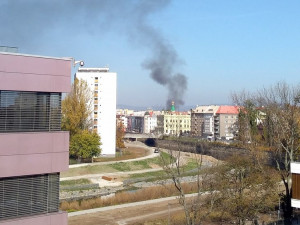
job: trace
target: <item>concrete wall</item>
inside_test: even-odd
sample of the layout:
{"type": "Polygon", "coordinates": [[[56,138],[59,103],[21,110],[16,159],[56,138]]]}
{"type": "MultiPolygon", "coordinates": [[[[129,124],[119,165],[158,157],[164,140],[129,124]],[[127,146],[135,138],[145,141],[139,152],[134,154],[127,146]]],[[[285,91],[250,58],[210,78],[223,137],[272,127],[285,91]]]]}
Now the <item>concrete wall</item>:
{"type": "Polygon", "coordinates": [[[6,53],[0,53],[0,90],[5,90],[47,92],[70,92],[71,74],[71,59],[48,58],[46,57],[25,55],[6,53]]]}
{"type": "Polygon", "coordinates": [[[0,177],[21,176],[26,175],[58,172],[63,171],[68,169],[69,145],[69,132],[29,132],[27,133],[0,133],[0,177]]]}

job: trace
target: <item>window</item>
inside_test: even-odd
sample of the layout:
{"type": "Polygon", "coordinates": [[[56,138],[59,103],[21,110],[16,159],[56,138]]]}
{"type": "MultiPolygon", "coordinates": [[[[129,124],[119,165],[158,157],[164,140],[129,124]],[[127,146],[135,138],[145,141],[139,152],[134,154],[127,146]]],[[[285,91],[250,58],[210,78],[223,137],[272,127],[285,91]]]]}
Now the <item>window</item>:
{"type": "Polygon", "coordinates": [[[53,174],[48,174],[27,176],[4,178],[0,178],[0,221],[3,220],[10,219],[27,216],[49,213],[54,212],[58,212],[59,200],[59,176],[58,172],[53,174]]]}
{"type": "Polygon", "coordinates": [[[12,91],[0,91],[0,132],[20,132],[43,131],[57,131],[61,130],[61,93],[28,92],[12,91]]]}

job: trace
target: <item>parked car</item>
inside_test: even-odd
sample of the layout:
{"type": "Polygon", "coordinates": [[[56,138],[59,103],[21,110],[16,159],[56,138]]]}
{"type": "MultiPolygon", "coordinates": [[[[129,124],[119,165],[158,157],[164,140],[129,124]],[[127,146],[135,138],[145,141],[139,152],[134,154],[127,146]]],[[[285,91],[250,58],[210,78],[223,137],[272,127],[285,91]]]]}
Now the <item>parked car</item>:
{"type": "Polygon", "coordinates": [[[159,153],[159,148],[155,148],[154,153],[159,153]]]}

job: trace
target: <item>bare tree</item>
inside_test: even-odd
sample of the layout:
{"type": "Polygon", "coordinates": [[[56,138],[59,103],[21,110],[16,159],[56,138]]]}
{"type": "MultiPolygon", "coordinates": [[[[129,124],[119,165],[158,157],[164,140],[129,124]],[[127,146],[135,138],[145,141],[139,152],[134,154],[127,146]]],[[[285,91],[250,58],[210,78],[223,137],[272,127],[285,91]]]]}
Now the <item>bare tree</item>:
{"type": "Polygon", "coordinates": [[[299,86],[289,86],[285,83],[281,82],[266,90],[266,88],[259,92],[258,99],[258,103],[263,106],[267,116],[265,121],[265,125],[267,133],[267,141],[273,150],[273,158],[276,163],[282,181],[285,187],[284,206],[283,208],[285,217],[290,217],[292,214],[291,200],[292,194],[291,187],[291,180],[290,165],[294,160],[296,155],[299,154],[300,146],[299,137],[300,139],[299,108],[297,105],[299,102],[300,90],[299,86]]]}
{"type": "Polygon", "coordinates": [[[225,214],[235,219],[237,224],[244,225],[247,220],[252,221],[258,218],[259,213],[271,211],[278,201],[278,196],[275,190],[277,189],[278,180],[271,169],[267,167],[262,167],[264,168],[257,167],[256,160],[250,156],[246,158],[236,155],[229,159],[215,170],[214,175],[215,184],[214,186],[217,191],[218,197],[217,203],[215,205],[215,210],[221,212],[221,219],[225,214]]]}
{"type": "MultiPolygon", "coordinates": [[[[256,109],[259,109],[264,116],[261,120],[262,126],[263,126],[262,143],[256,143],[255,146],[251,145],[253,150],[257,150],[257,144],[263,145],[267,145],[271,151],[271,156],[280,174],[281,179],[285,187],[285,194],[283,200],[283,208],[285,217],[289,217],[292,215],[291,198],[291,182],[290,163],[294,161],[295,156],[299,154],[300,146],[300,127],[299,120],[300,116],[299,109],[300,86],[292,86],[288,85],[284,82],[281,82],[269,88],[264,88],[251,95],[246,96],[243,94],[235,94],[233,100],[242,106],[243,113],[247,115],[247,123],[249,124],[251,120],[250,118],[251,110],[247,107],[245,107],[247,101],[251,101],[256,109]]],[[[250,125],[242,127],[248,132],[253,143],[255,135],[250,129],[250,125]]]]}
{"type": "Polygon", "coordinates": [[[187,198],[182,179],[187,171],[185,171],[184,166],[185,163],[182,156],[183,154],[181,147],[182,147],[180,142],[177,142],[177,150],[167,150],[171,157],[167,158],[162,158],[163,164],[163,168],[166,173],[172,180],[175,187],[178,191],[179,195],[179,202],[182,206],[184,210],[185,216],[185,224],[190,225],[201,224],[203,220],[211,211],[213,207],[214,200],[213,195],[214,193],[210,186],[208,181],[210,180],[209,174],[205,173],[200,173],[203,168],[203,156],[199,154],[188,153],[193,154],[192,161],[196,164],[196,168],[194,171],[196,175],[196,192],[194,197],[187,198]]]}

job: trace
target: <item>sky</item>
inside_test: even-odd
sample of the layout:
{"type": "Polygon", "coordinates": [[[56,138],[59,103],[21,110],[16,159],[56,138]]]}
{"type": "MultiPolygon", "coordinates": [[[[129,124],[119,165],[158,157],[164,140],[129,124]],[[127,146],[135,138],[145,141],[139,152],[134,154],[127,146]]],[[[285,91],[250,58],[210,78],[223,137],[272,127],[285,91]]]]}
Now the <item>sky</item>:
{"type": "Polygon", "coordinates": [[[298,11],[300,7],[300,1],[248,0],[239,1],[235,0],[120,0],[0,0],[0,46],[17,46],[20,53],[61,57],[71,57],[85,62],[85,67],[100,67],[109,66],[111,72],[118,72],[117,101],[119,105],[151,107],[164,107],[174,99],[180,108],[211,104],[232,104],[231,94],[242,90],[251,91],[270,86],[283,80],[290,84],[299,84],[300,70],[300,15],[298,11]]]}

